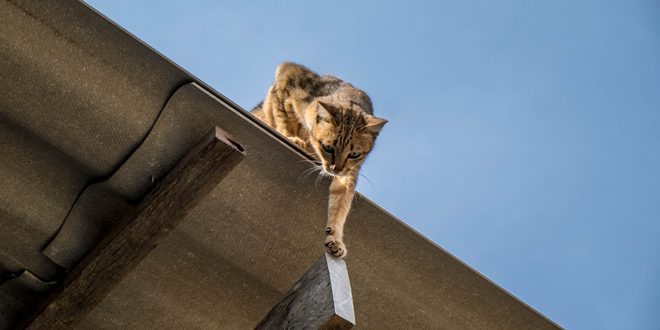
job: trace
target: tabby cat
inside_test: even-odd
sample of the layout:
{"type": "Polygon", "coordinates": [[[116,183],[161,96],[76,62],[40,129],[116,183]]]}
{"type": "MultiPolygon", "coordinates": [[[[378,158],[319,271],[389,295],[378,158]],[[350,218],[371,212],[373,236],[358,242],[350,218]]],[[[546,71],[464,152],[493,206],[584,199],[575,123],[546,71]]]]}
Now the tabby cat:
{"type": "Polygon", "coordinates": [[[320,75],[301,65],[286,62],[277,67],[274,84],[269,88],[266,99],[250,112],[322,162],[322,171],[333,177],[329,193],[329,203],[325,245],[329,252],[338,257],[345,258],[347,251],[343,239],[343,229],[354,195],[360,167],[373,147],[377,136],[387,120],[374,117],[370,98],[362,91],[336,77],[329,75],[320,75]]]}

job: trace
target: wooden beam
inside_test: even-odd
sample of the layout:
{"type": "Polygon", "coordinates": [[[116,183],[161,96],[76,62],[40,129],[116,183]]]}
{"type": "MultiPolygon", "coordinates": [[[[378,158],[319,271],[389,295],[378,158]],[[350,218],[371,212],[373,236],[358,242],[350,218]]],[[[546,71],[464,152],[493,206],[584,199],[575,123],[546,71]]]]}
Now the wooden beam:
{"type": "Polygon", "coordinates": [[[281,302],[277,304],[257,326],[255,330],[305,329],[314,330],[320,329],[325,330],[346,330],[354,327],[355,321],[352,298],[346,265],[344,260],[332,256],[326,252],[322,257],[318,259],[293,287],[289,291],[281,302]]]}
{"type": "Polygon", "coordinates": [[[144,197],[131,214],[124,218],[121,224],[95,247],[67,276],[61,286],[47,297],[42,305],[32,317],[24,321],[17,329],[71,329],[93,310],[96,305],[154,249],[171,230],[175,228],[196,205],[219,184],[222,179],[245,157],[244,147],[225,132],[216,127],[199,142],[163,179],[158,186],[144,197]]]}

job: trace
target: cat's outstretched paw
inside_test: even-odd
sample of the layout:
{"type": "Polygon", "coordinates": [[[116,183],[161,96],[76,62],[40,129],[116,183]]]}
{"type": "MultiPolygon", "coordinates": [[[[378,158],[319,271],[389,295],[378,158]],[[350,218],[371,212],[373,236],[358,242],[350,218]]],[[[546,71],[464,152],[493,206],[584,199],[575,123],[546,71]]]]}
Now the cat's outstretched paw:
{"type": "Polygon", "coordinates": [[[307,145],[306,142],[301,139],[297,137],[288,137],[290,141],[291,141],[300,147],[301,149],[306,150],[307,145]]]}
{"type": "Polygon", "coordinates": [[[343,258],[347,255],[347,251],[345,246],[344,243],[338,240],[332,235],[327,235],[325,240],[325,244],[327,251],[336,257],[343,258]]]}

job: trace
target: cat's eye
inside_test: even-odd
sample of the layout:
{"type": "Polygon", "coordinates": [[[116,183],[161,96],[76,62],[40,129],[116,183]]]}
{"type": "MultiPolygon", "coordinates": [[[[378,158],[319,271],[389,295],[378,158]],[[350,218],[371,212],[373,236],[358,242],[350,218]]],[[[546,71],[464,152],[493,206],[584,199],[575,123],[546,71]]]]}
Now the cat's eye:
{"type": "Polygon", "coordinates": [[[329,153],[333,153],[334,152],[334,148],[333,147],[328,145],[324,145],[322,144],[324,150],[329,153]]]}
{"type": "Polygon", "coordinates": [[[349,153],[348,157],[351,158],[358,158],[361,154],[356,152],[352,152],[350,153],[349,153]]]}

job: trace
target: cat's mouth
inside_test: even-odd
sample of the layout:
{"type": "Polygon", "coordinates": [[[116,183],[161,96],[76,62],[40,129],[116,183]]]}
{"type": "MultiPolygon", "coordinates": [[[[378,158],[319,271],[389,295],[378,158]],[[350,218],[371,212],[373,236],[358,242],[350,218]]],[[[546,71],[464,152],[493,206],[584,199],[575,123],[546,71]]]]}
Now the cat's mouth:
{"type": "Polygon", "coordinates": [[[324,169],[324,172],[329,175],[335,177],[333,176],[337,176],[337,174],[332,170],[328,169],[324,169]]]}
{"type": "Polygon", "coordinates": [[[339,172],[337,172],[334,170],[330,168],[324,167],[324,172],[334,177],[342,177],[346,176],[348,172],[343,171],[339,172]]]}

